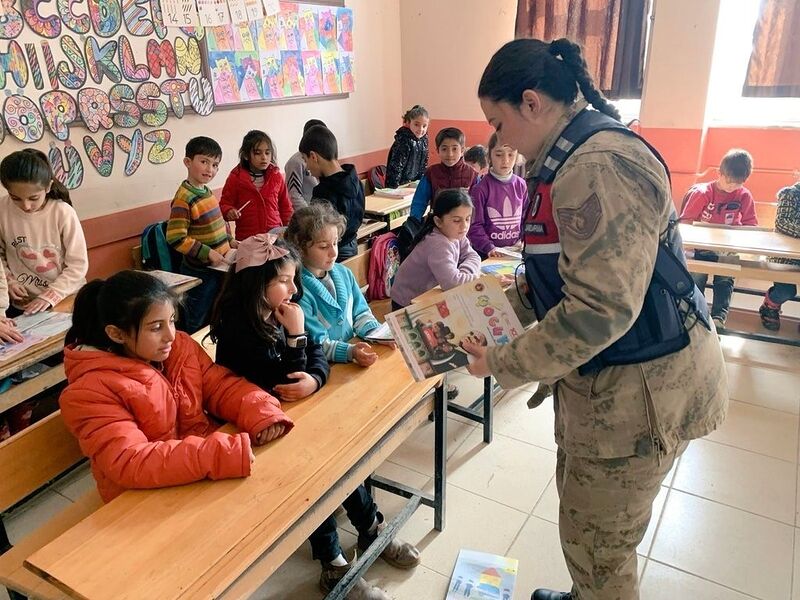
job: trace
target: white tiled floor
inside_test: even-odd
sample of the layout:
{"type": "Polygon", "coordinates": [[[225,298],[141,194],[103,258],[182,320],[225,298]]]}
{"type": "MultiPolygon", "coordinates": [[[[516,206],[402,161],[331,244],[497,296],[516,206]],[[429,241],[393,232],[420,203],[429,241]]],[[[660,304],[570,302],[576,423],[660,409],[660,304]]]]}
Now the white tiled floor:
{"type": "MultiPolygon", "coordinates": [[[[639,548],[642,599],[701,598],[705,600],[800,599],[800,498],[800,472],[798,440],[800,429],[800,350],[723,337],[733,399],[727,422],[708,438],[693,442],[664,484],[654,505],[652,522],[639,548]]],[[[401,536],[421,547],[423,564],[411,572],[400,572],[379,561],[366,577],[397,600],[440,600],[446,593],[449,577],[459,549],[465,547],[512,556],[521,560],[515,600],[526,600],[535,587],[569,588],[570,579],[561,554],[558,536],[558,502],[553,475],[555,460],[552,407],[548,404],[530,412],[524,403],[532,390],[503,394],[495,404],[494,442],[485,446],[479,427],[458,417],[449,417],[448,442],[447,528],[439,535],[432,529],[433,511],[422,506],[401,531],[401,536]]],[[[316,589],[318,569],[306,544],[253,596],[258,599],[311,600],[323,597],[316,589]]],[[[431,489],[433,426],[427,422],[379,469],[380,474],[419,487],[431,489]]],[[[84,491],[93,482],[85,467],[6,520],[13,541],[84,491]]],[[[388,517],[399,510],[404,501],[378,490],[376,500],[388,517]]],[[[480,391],[480,381],[459,375],[460,402],[475,396],[480,391]]],[[[346,517],[340,517],[342,544],[349,552],[356,540],[346,517]]]]}

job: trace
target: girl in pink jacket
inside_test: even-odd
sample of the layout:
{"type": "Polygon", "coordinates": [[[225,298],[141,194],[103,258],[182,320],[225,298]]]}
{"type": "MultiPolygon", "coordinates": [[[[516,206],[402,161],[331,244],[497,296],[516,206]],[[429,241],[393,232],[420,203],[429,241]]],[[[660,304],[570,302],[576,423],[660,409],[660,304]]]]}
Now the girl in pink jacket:
{"type": "Polygon", "coordinates": [[[105,281],[95,280],[83,286],[74,304],[73,325],[67,334],[64,361],[68,383],[59,400],[66,427],[77,437],[83,453],[88,457],[101,496],[106,503],[127,489],[167,487],[202,480],[247,477],[254,457],[250,444],[262,445],[288,432],[294,424],[281,410],[278,399],[213,362],[191,337],[175,330],[176,298],[164,283],[143,271],[122,271],[105,281]],[[222,420],[235,424],[241,433],[229,434],[216,431],[222,420]]]}

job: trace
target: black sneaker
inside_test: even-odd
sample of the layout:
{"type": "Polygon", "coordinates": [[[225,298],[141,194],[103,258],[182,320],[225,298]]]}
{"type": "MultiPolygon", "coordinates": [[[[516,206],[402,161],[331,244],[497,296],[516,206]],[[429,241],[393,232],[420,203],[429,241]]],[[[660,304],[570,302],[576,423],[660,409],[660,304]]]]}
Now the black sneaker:
{"type": "Polygon", "coordinates": [[[570,592],[559,592],[547,589],[541,588],[534,591],[531,597],[531,600],[572,600],[572,596],[570,592]]]}
{"type": "Polygon", "coordinates": [[[780,328],[780,309],[776,309],[769,306],[764,302],[759,309],[759,312],[762,324],[765,328],[771,331],[778,331],[780,328]]]}

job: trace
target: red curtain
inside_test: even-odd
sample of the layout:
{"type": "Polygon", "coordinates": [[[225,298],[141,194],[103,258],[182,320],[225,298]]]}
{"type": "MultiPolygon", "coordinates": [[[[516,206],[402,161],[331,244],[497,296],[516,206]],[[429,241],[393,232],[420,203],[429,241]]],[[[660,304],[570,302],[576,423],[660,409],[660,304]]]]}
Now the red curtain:
{"type": "Polygon", "coordinates": [[[516,24],[516,37],[530,37],[549,41],[557,38],[566,37],[581,45],[584,57],[597,87],[612,98],[635,98],[641,96],[643,64],[648,0],[519,0],[516,24]]]}
{"type": "Polygon", "coordinates": [[[800,97],[800,4],[795,0],[762,0],[759,17],[754,30],[752,51],[742,92],[743,96],[770,97],[800,97]]]}

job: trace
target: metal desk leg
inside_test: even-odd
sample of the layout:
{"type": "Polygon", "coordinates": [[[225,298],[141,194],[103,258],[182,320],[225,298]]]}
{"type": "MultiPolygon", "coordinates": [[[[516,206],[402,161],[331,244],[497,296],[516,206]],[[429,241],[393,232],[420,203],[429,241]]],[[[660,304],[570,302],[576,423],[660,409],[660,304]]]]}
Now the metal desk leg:
{"type": "Polygon", "coordinates": [[[492,442],[492,413],[493,407],[492,405],[494,382],[491,375],[484,378],[483,409],[483,441],[488,444],[492,442]]]}
{"type": "Polygon", "coordinates": [[[434,401],[435,446],[434,457],[434,528],[438,531],[443,531],[445,524],[446,467],[447,421],[447,378],[445,377],[443,384],[436,389],[434,401]]]}

